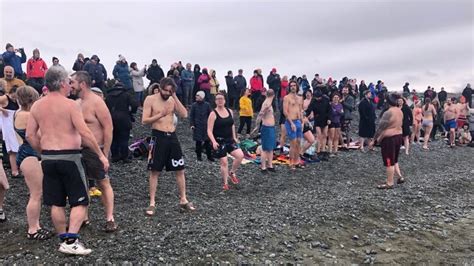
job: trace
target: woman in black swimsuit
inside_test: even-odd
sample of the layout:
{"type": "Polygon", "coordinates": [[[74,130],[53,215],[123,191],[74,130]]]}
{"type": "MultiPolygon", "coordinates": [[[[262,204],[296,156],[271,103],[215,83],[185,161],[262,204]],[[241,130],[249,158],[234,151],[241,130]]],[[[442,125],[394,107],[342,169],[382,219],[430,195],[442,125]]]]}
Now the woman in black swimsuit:
{"type": "Polygon", "coordinates": [[[14,120],[14,128],[16,132],[22,140],[22,143],[17,154],[17,163],[25,177],[25,182],[29,191],[29,199],[26,210],[28,225],[27,239],[44,240],[49,238],[53,235],[50,231],[42,228],[39,221],[41,210],[42,187],[43,173],[39,160],[39,156],[27,141],[25,136],[27,123],[30,115],[30,109],[33,104],[39,97],[38,92],[33,88],[29,86],[20,86],[17,91],[17,96],[18,102],[21,108],[15,113],[14,120]]]}
{"type": "Polygon", "coordinates": [[[220,169],[224,184],[222,189],[225,191],[229,190],[228,181],[229,176],[232,184],[238,184],[239,180],[235,174],[244,156],[242,151],[238,146],[239,142],[236,135],[234,122],[232,112],[231,110],[225,107],[225,96],[221,93],[217,93],[215,97],[216,108],[209,114],[207,132],[214,151],[214,157],[219,158],[220,160],[220,169]],[[234,157],[234,159],[230,173],[228,170],[228,164],[227,153],[234,157]]]}

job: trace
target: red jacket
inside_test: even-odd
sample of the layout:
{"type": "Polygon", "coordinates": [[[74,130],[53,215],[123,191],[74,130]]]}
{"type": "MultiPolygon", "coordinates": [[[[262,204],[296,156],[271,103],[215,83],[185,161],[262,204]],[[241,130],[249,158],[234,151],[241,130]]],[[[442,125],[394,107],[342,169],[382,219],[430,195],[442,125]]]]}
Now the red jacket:
{"type": "Polygon", "coordinates": [[[46,72],[48,68],[45,62],[40,58],[36,59],[30,58],[27,63],[27,78],[44,78],[46,72]]]}
{"type": "Polygon", "coordinates": [[[287,95],[289,82],[288,80],[283,80],[281,81],[280,98],[282,99],[287,95]]]}
{"type": "Polygon", "coordinates": [[[251,92],[255,92],[259,91],[262,92],[264,91],[263,86],[263,80],[261,78],[257,76],[253,76],[250,80],[250,88],[251,92]]]}

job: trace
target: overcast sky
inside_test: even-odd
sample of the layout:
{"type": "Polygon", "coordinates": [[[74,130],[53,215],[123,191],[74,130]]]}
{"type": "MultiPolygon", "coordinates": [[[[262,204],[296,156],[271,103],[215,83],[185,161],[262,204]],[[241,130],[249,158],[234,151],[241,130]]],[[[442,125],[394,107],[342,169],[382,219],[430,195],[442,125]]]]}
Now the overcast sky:
{"type": "Polygon", "coordinates": [[[42,56],[50,66],[52,56],[58,56],[61,64],[70,70],[77,54],[81,51],[87,58],[96,53],[110,74],[119,54],[123,54],[129,62],[137,62],[139,66],[150,63],[155,57],[166,73],[171,63],[179,60],[183,62],[198,63],[203,67],[216,69],[219,80],[224,88],[226,71],[243,68],[248,78],[254,68],[262,68],[266,77],[273,66],[282,75],[307,75],[310,81],[315,73],[340,80],[344,76],[375,82],[379,79],[383,80],[390,90],[400,90],[405,81],[410,81],[412,89],[423,90],[430,84],[438,90],[442,85],[449,91],[459,91],[474,80],[474,2],[469,0],[431,2],[423,0],[401,1],[268,1],[40,1],[0,0],[0,51],[8,41],[16,47],[24,47],[29,59],[34,48],[39,48],[42,56]]]}

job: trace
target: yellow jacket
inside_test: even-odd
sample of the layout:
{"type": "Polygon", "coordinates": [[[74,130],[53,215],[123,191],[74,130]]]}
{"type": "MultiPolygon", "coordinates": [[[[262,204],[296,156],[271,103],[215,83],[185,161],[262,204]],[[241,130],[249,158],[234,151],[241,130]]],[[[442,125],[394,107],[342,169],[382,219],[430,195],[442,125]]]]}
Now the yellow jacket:
{"type": "Polygon", "coordinates": [[[209,73],[210,77],[211,77],[209,81],[210,87],[210,93],[214,95],[219,91],[219,85],[220,85],[217,79],[212,77],[215,70],[211,69],[210,69],[209,73]]]}
{"type": "Polygon", "coordinates": [[[240,113],[239,111],[240,116],[242,116],[253,117],[253,113],[252,102],[250,98],[246,96],[242,96],[239,101],[240,113]]]}

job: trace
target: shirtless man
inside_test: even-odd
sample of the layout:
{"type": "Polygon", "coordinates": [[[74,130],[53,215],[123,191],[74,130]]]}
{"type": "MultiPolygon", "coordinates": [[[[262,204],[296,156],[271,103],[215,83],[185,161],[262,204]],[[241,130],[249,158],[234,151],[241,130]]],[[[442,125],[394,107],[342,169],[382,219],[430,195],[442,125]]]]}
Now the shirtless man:
{"type": "MultiPolygon", "coordinates": [[[[106,158],[108,158],[112,141],[112,135],[113,127],[111,115],[103,99],[91,90],[91,79],[88,73],[84,71],[79,71],[72,74],[71,81],[72,92],[78,97],[78,101],[81,107],[83,116],[88,127],[94,135],[95,139],[101,148],[106,158]]],[[[88,179],[96,180],[102,192],[102,202],[104,206],[106,219],[105,232],[112,232],[117,230],[117,226],[115,222],[113,213],[114,209],[114,193],[110,183],[110,178],[103,169],[103,165],[98,158],[97,154],[91,149],[87,147],[83,147],[82,152],[82,158],[85,168],[85,173],[88,179]]],[[[88,222],[87,218],[84,222],[88,222]]]]}
{"type": "Polygon", "coordinates": [[[173,121],[173,116],[175,112],[182,118],[187,118],[187,110],[178,99],[176,95],[176,83],[170,78],[163,78],[160,83],[160,89],[158,94],[150,95],[145,99],[143,110],[142,121],[143,124],[151,124],[152,128],[152,137],[150,150],[148,160],[148,168],[150,172],[149,182],[150,198],[149,206],[146,210],[146,215],[151,216],[155,215],[155,197],[158,179],[160,173],[165,166],[167,171],[176,171],[176,180],[180,196],[179,206],[182,211],[194,211],[195,209],[192,203],[187,200],[184,170],[184,159],[180,145],[175,131],[176,127],[173,121]]]}
{"type": "Polygon", "coordinates": [[[447,101],[444,106],[444,115],[445,127],[446,131],[449,131],[449,143],[451,147],[455,147],[455,133],[457,125],[456,124],[456,120],[458,116],[458,109],[456,105],[454,105],[451,98],[448,98],[447,101]]]}
{"type": "Polygon", "coordinates": [[[31,109],[26,131],[27,139],[31,146],[41,154],[43,175],[43,200],[46,205],[52,206],[51,211],[52,221],[61,240],[59,251],[67,254],[84,255],[91,253],[92,249],[86,249],[79,241],[78,233],[84,220],[89,202],[87,183],[81,161],[81,155],[80,150],[82,137],[82,145],[91,148],[97,155],[103,166],[104,172],[108,170],[109,162],[100,149],[94,136],[85,123],[80,106],[72,100],[65,98],[70,94],[71,88],[69,84],[68,74],[64,68],[59,66],[52,66],[45,75],[45,81],[50,93],[34,103],[31,109]],[[66,219],[65,212],[66,200],[71,207],[69,221],[68,231],[66,231],[66,219]]]}
{"type": "Polygon", "coordinates": [[[297,93],[299,89],[298,83],[295,81],[291,81],[289,84],[290,89],[290,93],[284,97],[283,104],[283,108],[284,114],[286,118],[285,126],[288,137],[290,141],[290,151],[289,155],[290,159],[290,168],[295,170],[297,166],[303,168],[303,166],[300,162],[299,151],[300,153],[300,144],[302,136],[302,100],[301,96],[298,96],[297,93]]]}
{"type": "Polygon", "coordinates": [[[394,184],[394,172],[398,175],[397,183],[400,184],[405,181],[401,174],[398,162],[398,159],[400,148],[403,143],[402,130],[403,114],[400,108],[398,108],[398,100],[400,96],[396,94],[392,94],[386,99],[390,107],[383,115],[380,120],[379,126],[373,138],[381,145],[381,151],[384,164],[386,168],[387,178],[386,182],[377,186],[380,189],[392,189],[394,184]]]}
{"type": "Polygon", "coordinates": [[[266,91],[266,98],[263,103],[260,111],[257,117],[256,124],[256,128],[252,131],[254,132],[258,130],[261,121],[262,122],[261,131],[262,148],[261,161],[261,171],[264,172],[268,171],[275,172],[275,170],[272,164],[273,156],[273,151],[275,147],[276,139],[275,120],[274,116],[274,112],[272,104],[275,94],[271,88],[266,91]]]}
{"type": "Polygon", "coordinates": [[[459,103],[457,103],[458,112],[458,116],[456,121],[457,123],[457,129],[458,131],[462,130],[463,126],[466,124],[468,124],[467,119],[467,117],[469,113],[469,106],[467,102],[466,103],[466,99],[463,95],[462,97],[461,95],[459,103]]]}

